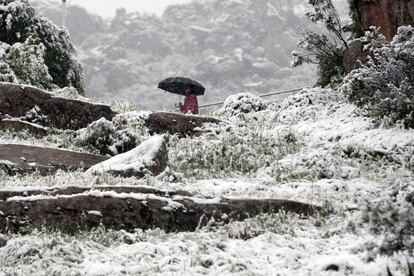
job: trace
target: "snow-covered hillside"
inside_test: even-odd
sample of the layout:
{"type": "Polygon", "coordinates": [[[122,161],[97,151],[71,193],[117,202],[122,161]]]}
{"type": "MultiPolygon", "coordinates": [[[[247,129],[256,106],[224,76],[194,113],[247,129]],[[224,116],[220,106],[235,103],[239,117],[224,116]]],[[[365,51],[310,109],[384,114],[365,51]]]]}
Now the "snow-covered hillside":
{"type": "MultiPolygon", "coordinates": [[[[95,176],[87,173],[59,173],[44,178],[38,175],[18,176],[0,175],[0,187],[10,189],[74,185],[86,186],[119,185],[146,185],[163,189],[182,190],[210,197],[292,199],[323,206],[323,213],[307,217],[284,213],[265,215],[227,225],[213,223],[193,233],[167,233],[161,230],[137,231],[133,233],[101,229],[72,236],[47,230],[20,235],[4,235],[0,237],[0,266],[5,274],[26,275],[68,275],[192,275],[196,274],[217,275],[387,275],[387,268],[395,275],[407,275],[408,264],[412,262],[414,208],[412,204],[414,177],[414,131],[397,128],[378,128],[368,119],[361,116],[355,106],[346,102],[338,91],[316,88],[307,90],[288,98],[281,104],[269,103],[256,112],[240,113],[235,111],[236,104],[227,104],[227,109],[215,115],[229,123],[227,127],[215,127],[213,133],[209,132],[193,138],[168,137],[169,167],[161,176],[142,179],[116,177],[104,174],[95,176]]],[[[33,144],[71,148],[70,134],[64,131],[36,140],[25,134],[1,133],[1,143],[18,142],[22,139],[33,144]]],[[[146,114],[135,112],[119,115],[129,124],[129,129],[144,139],[150,136],[138,122],[146,114]]],[[[228,101],[239,101],[236,96],[228,101]]],[[[252,105],[263,104],[253,100],[252,105]]]]}
{"type": "MultiPolygon", "coordinates": [[[[237,1],[229,0],[209,1],[195,1],[189,4],[169,6],[161,18],[118,10],[116,17],[105,25],[101,19],[91,15],[79,8],[69,6],[66,12],[66,24],[73,36],[85,69],[87,96],[103,99],[129,99],[146,106],[167,107],[171,108],[178,97],[167,95],[156,89],[158,82],[170,76],[182,75],[192,77],[203,83],[207,88],[207,95],[200,100],[206,102],[225,99],[229,95],[241,92],[251,92],[256,94],[311,85],[315,82],[315,70],[312,66],[290,69],[290,56],[298,40],[297,29],[309,24],[304,14],[307,7],[306,1],[302,0],[289,1],[285,0],[243,0],[237,1]]],[[[50,2],[37,3],[39,8],[59,24],[63,22],[60,8],[50,2]]]]}

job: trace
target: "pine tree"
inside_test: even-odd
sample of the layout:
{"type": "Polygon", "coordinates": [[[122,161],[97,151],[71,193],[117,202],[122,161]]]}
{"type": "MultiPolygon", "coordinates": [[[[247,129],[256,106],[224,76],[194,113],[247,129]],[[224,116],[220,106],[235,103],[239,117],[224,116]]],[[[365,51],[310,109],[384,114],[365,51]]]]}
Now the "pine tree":
{"type": "Polygon", "coordinates": [[[68,33],[66,29],[58,27],[44,16],[40,14],[31,6],[27,0],[0,0],[0,42],[3,42],[0,51],[0,73],[5,72],[0,79],[7,79],[39,86],[44,88],[48,88],[74,86],[82,95],[84,92],[82,69],[81,65],[75,60],[75,50],[68,33]],[[28,69],[32,74],[28,76],[28,69]],[[37,70],[31,71],[34,67],[37,70]],[[21,56],[26,56],[23,60],[21,56]],[[15,52],[10,53],[11,49],[15,52]]]}

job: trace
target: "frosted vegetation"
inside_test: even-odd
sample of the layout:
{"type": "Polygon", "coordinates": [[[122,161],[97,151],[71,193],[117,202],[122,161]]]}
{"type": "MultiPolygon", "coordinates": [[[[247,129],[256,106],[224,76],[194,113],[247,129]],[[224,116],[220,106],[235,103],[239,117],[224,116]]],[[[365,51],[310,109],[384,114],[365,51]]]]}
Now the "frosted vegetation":
{"type": "Polygon", "coordinates": [[[4,81],[34,85],[43,88],[51,89],[61,87],[72,86],[77,89],[79,93],[84,93],[82,67],[76,60],[74,56],[74,47],[65,28],[58,27],[43,15],[39,13],[29,4],[27,0],[0,0],[0,81],[4,81]]]}
{"type": "MultiPolygon", "coordinates": [[[[204,124],[197,136],[180,138],[175,135],[166,135],[169,158],[168,168],[157,177],[147,176],[142,179],[117,177],[106,173],[97,175],[81,172],[59,172],[43,177],[38,172],[28,175],[10,175],[8,161],[0,161],[0,189],[29,189],[42,187],[85,186],[132,186],[145,185],[162,189],[183,190],[206,197],[289,199],[322,206],[322,212],[306,218],[288,213],[268,214],[225,225],[212,221],[207,226],[192,233],[167,233],[158,229],[130,233],[99,228],[89,231],[79,231],[74,237],[58,231],[27,229],[27,233],[0,235],[0,275],[225,275],[390,275],[407,275],[414,262],[414,132],[407,109],[394,109],[404,103],[412,110],[412,81],[407,73],[412,63],[412,28],[402,28],[392,43],[386,43],[373,31],[365,38],[380,45],[373,58],[379,58],[352,72],[341,84],[341,88],[318,88],[306,89],[278,103],[264,101],[250,93],[237,94],[228,98],[222,108],[211,114],[224,122],[217,125],[204,124]],[[383,111],[383,116],[366,117],[383,111]]],[[[179,65],[177,71],[184,72],[197,60],[201,62],[192,73],[199,78],[211,78],[222,88],[221,96],[250,86],[251,92],[270,91],[276,86],[283,87],[282,78],[298,85],[302,79],[299,73],[283,70],[286,45],[279,45],[272,56],[264,45],[278,45],[268,37],[261,37],[264,26],[287,26],[303,13],[302,6],[293,0],[274,7],[267,1],[211,1],[169,8],[162,19],[119,11],[109,27],[104,24],[87,24],[87,28],[76,34],[76,39],[82,46],[82,59],[88,62],[86,68],[102,79],[89,82],[92,90],[101,87],[104,94],[122,87],[125,96],[133,90],[145,92],[156,83],[155,79],[174,63],[179,65]],[[191,21],[194,26],[180,33],[182,40],[172,37],[160,38],[157,34],[180,30],[191,21]],[[230,33],[241,35],[224,41],[224,46],[214,44],[230,33]],[[209,21],[204,23],[193,9],[202,9],[209,21]],[[139,54],[132,55],[132,50],[143,36],[139,54]],[[127,75],[138,79],[142,86],[127,81],[127,75]],[[268,76],[266,72],[279,72],[283,77],[268,76]],[[254,8],[254,17],[245,11],[248,6],[254,8]],[[235,41],[241,42],[243,48],[233,49],[235,41]],[[264,42],[256,50],[253,41],[264,42]],[[195,42],[198,50],[188,51],[195,42]],[[254,86],[266,78],[269,82],[254,86]],[[144,61],[148,65],[138,70],[144,61]]],[[[152,111],[140,111],[135,103],[114,101],[111,106],[120,112],[112,121],[101,119],[78,131],[52,129],[48,136],[37,140],[26,132],[0,132],[0,143],[18,143],[119,156],[151,137],[143,122],[152,111]]],[[[48,40],[32,35],[21,41],[2,43],[0,75],[10,81],[36,84],[41,87],[60,86],[47,63],[48,40]],[[15,63],[39,73],[28,76],[15,68],[15,63]],[[29,62],[13,52],[31,53],[29,62]]],[[[25,7],[26,1],[0,1],[0,15],[13,12],[14,7],[25,7]]],[[[35,123],[45,120],[34,107],[23,119],[35,123]]],[[[60,97],[79,98],[74,87],[55,91],[60,97]]],[[[53,26],[42,16],[32,19],[53,26]]],[[[87,20],[102,23],[100,18],[86,16],[87,20]]],[[[211,84],[213,94],[221,90],[211,84]]],[[[67,34],[63,30],[62,39],[66,42],[67,34]]],[[[287,27],[286,41],[291,40],[287,27]]],[[[55,26],[47,30],[55,34],[55,26]]]]}
{"type": "Polygon", "coordinates": [[[382,123],[386,125],[398,123],[403,125],[408,128],[414,128],[414,78],[412,73],[414,70],[414,28],[410,26],[403,26],[398,29],[398,33],[391,42],[387,42],[385,37],[376,28],[372,28],[362,39],[366,44],[365,49],[373,53],[366,65],[351,72],[346,78],[342,87],[343,92],[347,95],[349,99],[365,109],[368,115],[377,119],[378,123],[382,123]]]}
{"type": "MultiPolygon", "coordinates": [[[[359,109],[334,90],[317,88],[304,91],[288,98],[280,104],[267,103],[264,110],[234,113],[234,109],[222,110],[216,115],[227,123],[219,126],[205,125],[204,129],[209,131],[197,137],[180,139],[175,136],[167,136],[170,161],[169,168],[159,176],[140,179],[130,178],[124,179],[105,174],[96,176],[79,172],[65,173],[42,177],[36,174],[25,176],[0,175],[0,187],[7,188],[77,185],[84,186],[115,185],[147,185],[165,189],[180,189],[209,197],[274,198],[292,199],[324,206],[324,212],[309,218],[284,213],[264,215],[241,222],[222,225],[212,222],[208,226],[193,233],[168,233],[158,230],[127,232],[108,230],[101,228],[71,236],[58,232],[28,230],[27,235],[9,235],[0,237],[6,242],[0,249],[0,264],[5,272],[19,275],[68,274],[106,275],[135,274],[248,274],[269,275],[276,271],[285,275],[332,274],[332,269],[344,275],[376,275],[386,273],[387,268],[397,275],[407,275],[408,263],[412,263],[413,225],[414,131],[397,127],[379,128],[372,122],[361,115],[359,109]]],[[[116,131],[119,122],[140,141],[150,137],[141,121],[149,112],[123,112],[111,122],[99,122],[116,131]]],[[[73,143],[67,131],[61,131],[40,140],[24,136],[25,143],[73,149],[73,143]]],[[[18,142],[23,137],[14,137],[9,133],[2,133],[1,142],[18,142]]],[[[77,150],[96,152],[95,147],[83,146],[77,150]]],[[[81,132],[95,129],[91,126],[81,132]]]]}

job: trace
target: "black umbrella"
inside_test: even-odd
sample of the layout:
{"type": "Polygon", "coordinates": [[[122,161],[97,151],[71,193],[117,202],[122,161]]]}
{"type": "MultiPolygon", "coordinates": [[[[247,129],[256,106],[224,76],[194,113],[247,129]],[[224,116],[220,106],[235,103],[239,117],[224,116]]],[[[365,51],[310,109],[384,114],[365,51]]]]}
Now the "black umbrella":
{"type": "Polygon", "coordinates": [[[204,95],[205,89],[205,87],[199,83],[195,81],[188,78],[178,77],[173,77],[166,79],[159,83],[158,88],[172,93],[181,95],[185,95],[185,89],[190,88],[192,92],[192,94],[199,95],[204,95]]]}

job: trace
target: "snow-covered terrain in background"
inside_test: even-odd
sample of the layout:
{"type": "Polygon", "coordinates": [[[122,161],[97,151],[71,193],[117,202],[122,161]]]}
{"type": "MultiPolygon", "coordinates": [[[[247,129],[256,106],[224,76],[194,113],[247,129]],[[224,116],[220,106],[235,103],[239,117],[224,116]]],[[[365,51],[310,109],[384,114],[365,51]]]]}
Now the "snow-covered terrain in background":
{"type": "MultiPolygon", "coordinates": [[[[31,1],[57,24],[65,23],[77,48],[85,70],[86,93],[88,97],[107,100],[124,99],[146,106],[159,108],[163,107],[172,108],[179,98],[165,93],[156,88],[159,81],[171,76],[188,76],[196,79],[205,85],[207,89],[206,96],[200,99],[201,103],[223,100],[229,95],[242,92],[260,94],[287,89],[314,85],[315,79],[315,69],[312,65],[295,68],[290,68],[290,56],[299,38],[298,28],[309,27],[309,21],[305,18],[306,0],[206,0],[168,7],[162,17],[131,13],[124,10],[118,10],[115,18],[108,22],[76,6],[68,6],[63,22],[61,5],[44,0],[31,1]]],[[[337,1],[341,12],[345,10],[345,1],[337,1]]]]}

